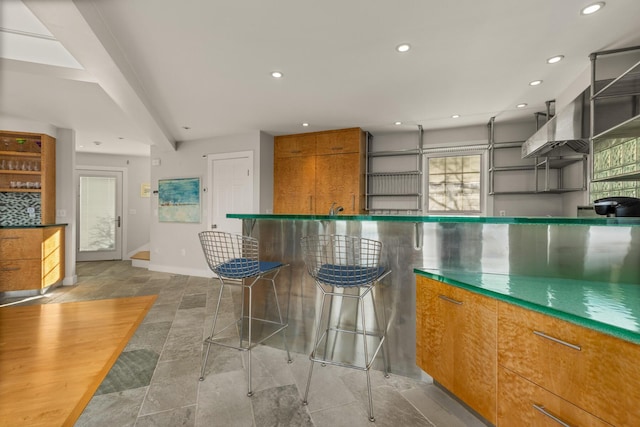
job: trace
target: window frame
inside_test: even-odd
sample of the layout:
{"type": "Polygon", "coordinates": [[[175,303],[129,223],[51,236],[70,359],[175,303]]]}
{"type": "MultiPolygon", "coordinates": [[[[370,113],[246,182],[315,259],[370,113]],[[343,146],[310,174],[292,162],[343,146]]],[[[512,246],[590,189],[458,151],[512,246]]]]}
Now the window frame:
{"type": "Polygon", "coordinates": [[[423,212],[429,215],[448,215],[471,216],[482,216],[486,215],[487,209],[487,199],[485,190],[487,187],[487,149],[485,144],[481,146],[451,147],[444,149],[432,149],[434,150],[425,149],[423,156],[423,170],[424,175],[423,186],[424,190],[423,205],[423,212]],[[430,203],[429,168],[429,160],[435,158],[473,156],[477,154],[480,158],[480,167],[479,210],[429,210],[430,203]]]}

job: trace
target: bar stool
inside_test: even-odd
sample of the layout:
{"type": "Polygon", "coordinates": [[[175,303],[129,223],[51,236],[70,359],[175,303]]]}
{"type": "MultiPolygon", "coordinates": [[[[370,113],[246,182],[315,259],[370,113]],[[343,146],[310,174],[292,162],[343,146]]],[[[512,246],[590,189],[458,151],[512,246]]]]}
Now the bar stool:
{"type": "MultiPolygon", "coordinates": [[[[366,371],[369,406],[369,421],[375,421],[371,391],[370,369],[379,351],[382,350],[385,377],[389,378],[387,360],[384,347],[387,326],[383,299],[382,323],[378,317],[374,286],[391,272],[379,265],[382,242],[358,237],[335,235],[311,235],[301,238],[302,254],[309,274],[313,277],[322,297],[319,313],[314,345],[310,356],[311,364],[303,404],[307,402],[314,364],[318,362],[366,371]],[[373,313],[373,324],[367,323],[367,314],[373,313]],[[324,313],[325,300],[329,297],[328,313],[324,313]],[[349,307],[348,300],[357,302],[355,309],[349,307]],[[370,296],[369,305],[365,307],[366,296],[370,296]],[[363,345],[360,353],[359,345],[363,345]]],[[[382,292],[378,296],[382,298],[382,292]]]]}
{"type": "Polygon", "coordinates": [[[247,396],[253,396],[251,380],[251,349],[281,331],[288,363],[292,362],[287,344],[285,331],[288,325],[283,318],[275,284],[275,279],[281,269],[289,265],[278,262],[259,261],[259,241],[251,237],[219,231],[204,231],[199,233],[199,237],[205,257],[210,268],[214,272],[221,284],[211,330],[210,336],[204,340],[206,350],[201,369],[200,381],[204,380],[206,366],[211,346],[213,344],[248,352],[248,389],[247,396]],[[217,332],[215,330],[222,297],[226,285],[240,286],[242,290],[242,305],[240,317],[217,332]],[[252,294],[254,285],[270,281],[277,312],[277,321],[253,316],[253,301],[252,294]],[[221,342],[225,338],[220,336],[224,331],[234,325],[238,326],[240,342],[237,346],[221,342]],[[267,331],[268,335],[253,343],[253,325],[255,321],[274,329],[267,331]],[[248,291],[248,309],[245,313],[245,291],[248,291]],[[244,337],[245,322],[247,325],[248,333],[245,341],[244,337]]]}

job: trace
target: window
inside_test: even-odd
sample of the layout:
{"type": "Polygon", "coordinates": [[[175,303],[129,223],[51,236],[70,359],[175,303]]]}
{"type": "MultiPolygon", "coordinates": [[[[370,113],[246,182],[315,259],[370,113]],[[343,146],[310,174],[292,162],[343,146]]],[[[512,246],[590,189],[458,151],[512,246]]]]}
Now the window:
{"type": "Polygon", "coordinates": [[[482,157],[479,153],[474,155],[433,157],[428,159],[428,168],[427,183],[428,193],[426,211],[431,212],[481,213],[481,183],[482,157]]]}

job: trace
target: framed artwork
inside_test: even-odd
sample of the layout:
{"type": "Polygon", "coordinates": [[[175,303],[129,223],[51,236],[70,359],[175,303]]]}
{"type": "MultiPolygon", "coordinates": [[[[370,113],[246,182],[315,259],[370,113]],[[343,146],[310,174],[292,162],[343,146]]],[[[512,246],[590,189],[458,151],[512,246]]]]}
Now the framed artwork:
{"type": "Polygon", "coordinates": [[[201,212],[200,191],[201,185],[199,176],[194,178],[185,178],[159,179],[158,184],[158,216],[160,222],[201,223],[201,212]]]}

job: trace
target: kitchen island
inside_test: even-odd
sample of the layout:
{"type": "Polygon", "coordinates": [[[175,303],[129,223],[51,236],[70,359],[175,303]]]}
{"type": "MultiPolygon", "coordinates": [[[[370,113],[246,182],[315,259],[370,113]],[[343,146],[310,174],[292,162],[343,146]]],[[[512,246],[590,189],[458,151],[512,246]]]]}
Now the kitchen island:
{"type": "Polygon", "coordinates": [[[389,321],[388,336],[392,373],[419,379],[425,376],[416,363],[416,290],[414,268],[420,268],[512,276],[535,277],[552,282],[557,279],[622,284],[640,284],[640,218],[536,218],[428,216],[360,216],[229,214],[228,217],[243,220],[243,233],[260,239],[261,256],[267,260],[279,260],[290,263],[290,269],[279,276],[278,281],[291,283],[288,338],[294,350],[305,353],[310,351],[315,317],[319,304],[314,283],[307,273],[301,254],[299,239],[308,234],[346,234],[379,240],[383,242],[382,261],[392,272],[375,291],[383,293],[386,304],[386,316],[389,321]]]}

